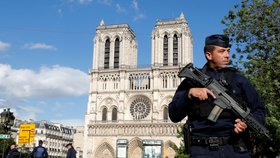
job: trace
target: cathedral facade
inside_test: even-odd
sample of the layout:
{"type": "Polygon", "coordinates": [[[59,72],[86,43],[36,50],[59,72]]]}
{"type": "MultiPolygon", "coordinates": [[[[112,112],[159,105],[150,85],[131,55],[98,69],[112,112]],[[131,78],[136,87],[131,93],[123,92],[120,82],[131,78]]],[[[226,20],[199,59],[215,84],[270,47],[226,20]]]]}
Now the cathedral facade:
{"type": "Polygon", "coordinates": [[[93,43],[94,47],[93,52],[93,66],[89,73],[90,75],[90,87],[87,110],[85,117],[84,143],[83,158],[143,158],[154,157],[173,158],[175,155],[174,145],[179,147],[181,140],[177,138],[177,128],[181,123],[176,124],[171,122],[168,116],[168,105],[172,98],[178,85],[180,84],[181,80],[177,75],[180,69],[193,60],[193,45],[191,33],[183,13],[178,18],[166,20],[157,20],[151,36],[151,67],[138,67],[137,62],[137,50],[138,46],[134,32],[127,24],[105,25],[103,19],[97,28],[93,43]]]}

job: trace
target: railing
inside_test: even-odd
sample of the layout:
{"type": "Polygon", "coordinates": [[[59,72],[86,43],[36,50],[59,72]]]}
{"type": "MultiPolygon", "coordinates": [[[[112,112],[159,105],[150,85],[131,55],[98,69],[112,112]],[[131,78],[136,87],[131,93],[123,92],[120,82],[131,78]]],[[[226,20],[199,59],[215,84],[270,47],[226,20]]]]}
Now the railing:
{"type": "Polygon", "coordinates": [[[177,136],[177,133],[178,127],[182,125],[182,123],[175,124],[170,121],[165,121],[161,120],[155,121],[134,121],[130,120],[130,121],[107,122],[106,123],[101,121],[91,121],[88,126],[89,136],[145,136],[149,135],[166,136],[177,136]]]}
{"type": "Polygon", "coordinates": [[[99,120],[91,120],[89,123],[89,125],[94,124],[140,124],[144,123],[142,124],[146,123],[144,124],[151,123],[173,123],[172,121],[168,120],[103,120],[105,121],[99,120]]]}
{"type": "Polygon", "coordinates": [[[152,68],[167,67],[177,67],[181,66],[181,67],[185,65],[182,65],[179,63],[175,65],[172,64],[174,63],[169,63],[166,65],[165,65],[162,63],[154,63],[156,64],[152,64],[136,65],[121,65],[117,68],[116,68],[113,66],[109,66],[108,68],[104,68],[104,66],[100,67],[99,67],[96,69],[94,69],[90,70],[90,72],[98,70],[122,70],[124,69],[129,70],[127,69],[132,70],[137,69],[148,68],[152,68]]]}

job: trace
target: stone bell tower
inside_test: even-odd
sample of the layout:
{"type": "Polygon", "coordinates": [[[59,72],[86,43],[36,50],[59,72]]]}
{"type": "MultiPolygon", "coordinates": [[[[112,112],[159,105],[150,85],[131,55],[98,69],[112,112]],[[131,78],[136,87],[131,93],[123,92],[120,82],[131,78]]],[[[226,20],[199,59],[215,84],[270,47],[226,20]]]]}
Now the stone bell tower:
{"type": "Polygon", "coordinates": [[[137,44],[134,33],[127,24],[110,25],[106,26],[105,25],[103,20],[102,20],[96,30],[96,34],[93,41],[95,46],[94,48],[93,69],[102,69],[117,68],[129,66],[132,67],[136,67],[137,63],[137,44]]]}
{"type": "Polygon", "coordinates": [[[181,14],[178,18],[174,19],[162,20],[158,20],[152,33],[152,65],[167,66],[181,66],[181,67],[185,65],[193,60],[192,52],[193,48],[193,45],[192,36],[186,20],[183,13],[181,13],[181,14]]]}

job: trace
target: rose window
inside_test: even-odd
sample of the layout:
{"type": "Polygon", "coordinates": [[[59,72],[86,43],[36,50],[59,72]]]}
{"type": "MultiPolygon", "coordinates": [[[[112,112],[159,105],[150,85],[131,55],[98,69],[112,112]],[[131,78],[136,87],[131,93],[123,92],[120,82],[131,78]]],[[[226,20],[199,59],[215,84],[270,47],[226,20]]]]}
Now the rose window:
{"type": "Polygon", "coordinates": [[[134,120],[138,120],[143,119],[149,115],[151,108],[150,103],[147,99],[143,98],[138,98],[134,100],[131,104],[130,108],[130,112],[133,117],[134,120]]]}

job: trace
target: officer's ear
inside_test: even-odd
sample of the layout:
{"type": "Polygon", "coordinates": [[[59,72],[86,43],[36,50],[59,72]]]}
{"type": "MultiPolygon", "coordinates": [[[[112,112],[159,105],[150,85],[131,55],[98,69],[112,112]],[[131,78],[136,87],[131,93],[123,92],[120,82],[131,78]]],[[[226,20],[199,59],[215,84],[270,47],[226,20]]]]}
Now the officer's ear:
{"type": "Polygon", "coordinates": [[[205,54],[206,59],[208,60],[212,60],[212,52],[206,51],[205,54]]]}

